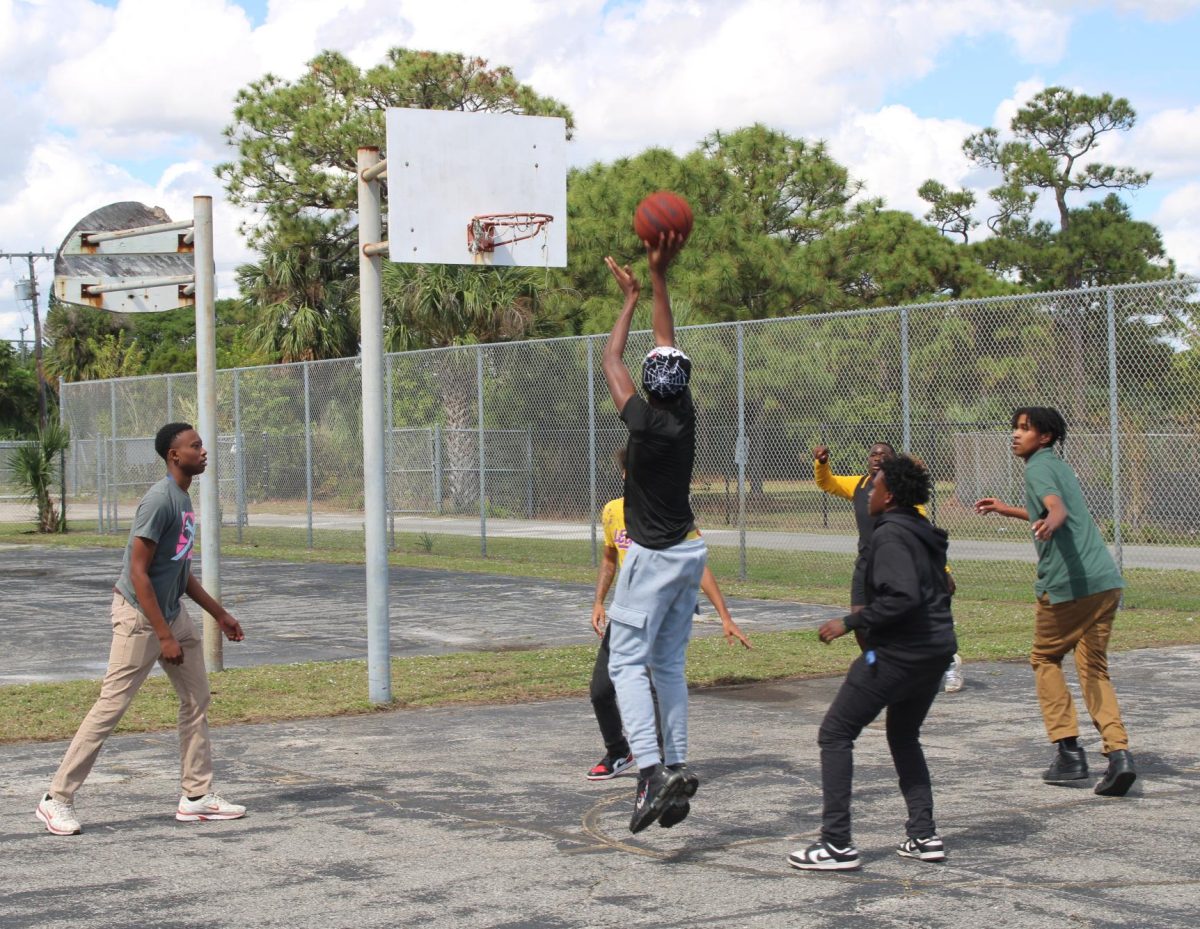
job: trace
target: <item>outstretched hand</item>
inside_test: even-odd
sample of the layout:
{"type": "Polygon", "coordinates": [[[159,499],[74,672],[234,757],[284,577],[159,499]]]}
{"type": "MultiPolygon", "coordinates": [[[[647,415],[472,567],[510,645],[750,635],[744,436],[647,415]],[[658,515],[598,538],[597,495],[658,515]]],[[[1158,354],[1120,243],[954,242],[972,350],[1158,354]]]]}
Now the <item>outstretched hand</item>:
{"type": "Polygon", "coordinates": [[[629,265],[621,266],[610,256],[606,256],[604,260],[626,299],[636,302],[640,294],[641,284],[629,265]]]}
{"type": "Polygon", "coordinates": [[[652,273],[665,273],[667,267],[684,245],[685,239],[676,232],[672,230],[661,235],[656,242],[646,241],[647,254],[649,266],[652,273]]]}
{"type": "Polygon", "coordinates": [[[829,459],[829,450],[827,446],[823,445],[817,445],[812,450],[812,455],[815,460],[823,464],[827,463],[829,459]]]}

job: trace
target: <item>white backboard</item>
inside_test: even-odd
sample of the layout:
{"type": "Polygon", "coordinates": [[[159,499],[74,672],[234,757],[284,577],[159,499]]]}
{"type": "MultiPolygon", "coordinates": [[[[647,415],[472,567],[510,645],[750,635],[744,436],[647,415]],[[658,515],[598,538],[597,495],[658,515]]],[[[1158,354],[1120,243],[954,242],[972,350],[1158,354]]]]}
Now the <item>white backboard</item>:
{"type": "MultiPolygon", "coordinates": [[[[418,109],[390,108],[386,112],[389,258],[397,262],[542,267],[566,266],[566,122],[560,118],[418,109]],[[508,245],[498,244],[493,251],[471,252],[467,230],[474,216],[500,213],[543,213],[554,217],[534,236],[508,245]]],[[[506,238],[498,227],[496,241],[506,238]]]]}

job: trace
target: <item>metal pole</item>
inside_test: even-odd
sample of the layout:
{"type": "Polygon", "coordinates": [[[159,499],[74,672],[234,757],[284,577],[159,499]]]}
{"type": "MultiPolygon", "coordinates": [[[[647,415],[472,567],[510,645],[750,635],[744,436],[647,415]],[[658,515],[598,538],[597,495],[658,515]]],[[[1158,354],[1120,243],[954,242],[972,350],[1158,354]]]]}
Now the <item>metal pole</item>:
{"type": "Polygon", "coordinates": [[[478,416],[477,423],[479,474],[479,495],[481,551],[482,557],[487,557],[486,511],[487,507],[486,484],[486,457],[484,423],[483,379],[483,345],[479,344],[477,352],[477,406],[478,416]]]}
{"type": "Polygon", "coordinates": [[[528,519],[533,519],[533,491],[534,487],[533,472],[533,455],[532,428],[527,426],[526,433],[526,510],[528,519]]]}
{"type": "Polygon", "coordinates": [[[589,496],[590,505],[589,511],[591,550],[591,563],[594,568],[598,565],[597,506],[597,457],[596,440],[594,339],[588,338],[586,342],[588,425],[589,496]]]}
{"type": "Polygon", "coordinates": [[[174,422],[173,399],[173,377],[170,375],[166,375],[166,416],[167,422],[174,422]]]}
{"type": "Polygon", "coordinates": [[[104,445],[102,437],[97,432],[96,439],[96,481],[97,503],[97,533],[104,533],[104,504],[105,506],[103,461],[104,445]]]}
{"type": "Polygon", "coordinates": [[[303,377],[304,417],[305,463],[307,544],[309,550],[313,549],[313,485],[311,411],[311,399],[309,362],[302,364],[303,377]]]}
{"type": "Polygon", "coordinates": [[[440,423],[435,422],[433,426],[433,465],[434,495],[436,512],[439,516],[443,514],[442,467],[442,452],[441,429],[440,423]]]}
{"type": "Polygon", "coordinates": [[[911,408],[910,385],[909,330],[909,314],[907,308],[901,308],[900,313],[901,359],[901,368],[902,383],[901,387],[902,407],[902,426],[903,430],[902,445],[903,450],[906,454],[911,451],[911,408]]]}
{"type": "Polygon", "coordinates": [[[117,418],[116,385],[115,381],[110,381],[110,447],[106,463],[106,478],[108,482],[106,497],[108,506],[107,531],[115,531],[117,527],[119,502],[117,494],[115,469],[117,458],[117,418]]]}
{"type": "Polygon", "coordinates": [[[747,575],[746,528],[746,489],[745,484],[748,453],[745,425],[745,376],[744,353],[744,326],[739,323],[735,327],[736,339],[736,360],[737,414],[737,436],[735,450],[735,459],[738,470],[738,516],[739,538],[739,578],[745,580],[747,575]]]}
{"type": "Polygon", "coordinates": [[[357,152],[359,225],[359,242],[361,381],[363,427],[363,464],[369,698],[374,704],[391,702],[389,579],[385,508],[383,375],[382,258],[365,253],[364,249],[382,238],[381,198],[378,179],[366,180],[362,174],[380,162],[378,147],[360,147],[357,152]]]}
{"type": "MultiPolygon", "coordinates": [[[[219,603],[221,596],[220,561],[219,444],[216,387],[215,304],[215,271],[213,237],[213,209],[211,196],[194,196],[194,254],[196,287],[195,304],[197,367],[197,392],[200,436],[206,447],[212,451],[206,471],[200,480],[201,514],[201,579],[205,591],[219,603]]],[[[223,671],[223,646],[220,630],[214,618],[206,613],[203,620],[204,661],[209,672],[223,671]]]]}
{"type": "Polygon", "coordinates": [[[240,413],[240,373],[237,369],[233,371],[234,439],[235,455],[234,459],[235,481],[236,528],[238,544],[243,542],[243,532],[245,508],[245,494],[243,461],[244,457],[240,413]]]}
{"type": "Polygon", "coordinates": [[[1108,365],[1112,499],[1115,560],[1119,570],[1123,569],[1123,546],[1122,527],[1123,509],[1121,495],[1121,464],[1119,426],[1116,326],[1115,317],[1115,298],[1113,290],[1109,288],[1106,293],[1108,345],[1108,365]]]}
{"type": "Polygon", "coordinates": [[[35,345],[35,365],[38,388],[38,401],[39,427],[44,430],[47,425],[47,391],[43,361],[42,338],[42,330],[38,303],[39,298],[35,265],[35,257],[31,254],[28,258],[31,294],[31,303],[34,323],[35,345]]]}

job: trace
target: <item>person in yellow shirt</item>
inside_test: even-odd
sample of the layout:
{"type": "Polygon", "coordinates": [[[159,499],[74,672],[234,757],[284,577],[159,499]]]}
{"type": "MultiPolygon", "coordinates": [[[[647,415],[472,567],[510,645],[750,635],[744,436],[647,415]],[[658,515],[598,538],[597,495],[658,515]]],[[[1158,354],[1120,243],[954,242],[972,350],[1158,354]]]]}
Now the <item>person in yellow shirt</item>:
{"type": "MultiPolygon", "coordinates": [[[[814,478],[819,489],[834,496],[842,497],[853,504],[858,534],[857,553],[851,587],[851,613],[862,611],[867,601],[866,554],[876,519],[868,513],[868,500],[872,486],[883,462],[897,457],[895,449],[883,440],[869,446],[867,462],[867,473],[862,475],[835,475],[829,463],[829,448],[820,444],[812,449],[814,478]]],[[[944,688],[946,692],[958,692],[964,685],[961,657],[956,653],[945,675],[944,688]]],[[[924,507],[918,505],[917,510],[922,516],[926,515],[924,507]]],[[[950,575],[950,591],[954,592],[954,580],[950,575]]]]}
{"type": "MultiPolygon", "coordinates": [[[[609,501],[603,508],[601,518],[604,534],[604,548],[601,560],[591,618],[592,627],[601,640],[591,682],[590,697],[605,746],[605,755],[585,774],[588,780],[601,781],[637,771],[623,727],[614,686],[608,671],[610,634],[604,604],[606,596],[621,566],[630,543],[625,527],[624,500],[622,496],[609,501]]],[[[721,621],[723,633],[728,644],[738,642],[747,649],[752,647],[748,638],[733,620],[711,569],[706,565],[701,580],[701,589],[712,603],[721,621]]],[[[616,456],[621,472],[625,472],[625,448],[621,447],[616,456]]],[[[700,538],[699,530],[693,528],[687,538],[700,538]]]]}

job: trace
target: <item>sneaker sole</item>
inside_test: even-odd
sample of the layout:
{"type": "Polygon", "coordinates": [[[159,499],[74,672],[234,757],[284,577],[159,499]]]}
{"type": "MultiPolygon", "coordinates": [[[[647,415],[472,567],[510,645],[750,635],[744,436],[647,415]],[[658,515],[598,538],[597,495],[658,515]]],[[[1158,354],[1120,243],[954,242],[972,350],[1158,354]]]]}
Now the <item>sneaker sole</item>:
{"type": "Polygon", "coordinates": [[[1096,786],[1095,793],[1101,796],[1124,796],[1132,786],[1136,779],[1136,772],[1130,771],[1128,772],[1123,772],[1115,777],[1112,783],[1101,789],[1101,785],[1096,786]]]}
{"type": "Polygon", "coordinates": [[[690,813],[690,803],[687,799],[678,800],[664,811],[658,821],[661,828],[671,828],[687,819],[690,813]]]}
{"type": "Polygon", "coordinates": [[[1042,779],[1043,783],[1051,785],[1060,785],[1071,784],[1081,780],[1085,780],[1089,777],[1087,772],[1077,773],[1079,774],[1065,775],[1058,775],[1052,778],[1044,777],[1042,779]]]}
{"type": "Polygon", "coordinates": [[[653,799],[640,819],[635,818],[631,823],[630,829],[631,833],[636,834],[642,831],[659,819],[664,811],[682,794],[686,781],[681,775],[674,774],[668,781],[659,795],[653,799]]]}
{"type": "Polygon", "coordinates": [[[245,816],[244,812],[233,814],[193,814],[180,812],[176,811],[175,818],[181,822],[218,821],[234,820],[245,816]]]}
{"type": "Polygon", "coordinates": [[[930,852],[912,852],[898,848],[896,853],[901,857],[928,862],[943,862],[947,859],[944,851],[930,852]]]}
{"type": "Polygon", "coordinates": [[[43,813],[40,807],[35,810],[36,817],[45,825],[47,831],[55,835],[76,835],[81,833],[81,829],[69,830],[63,830],[57,829],[53,826],[49,817],[43,813]]]}
{"type": "Polygon", "coordinates": [[[620,770],[610,774],[596,775],[589,773],[584,776],[588,781],[597,782],[605,781],[632,774],[637,769],[631,764],[620,770]]]}
{"type": "Polygon", "coordinates": [[[814,863],[796,859],[789,855],[788,862],[790,866],[798,870],[815,871],[844,871],[857,870],[861,868],[861,862],[857,861],[849,862],[832,861],[828,862],[814,863]]]}

